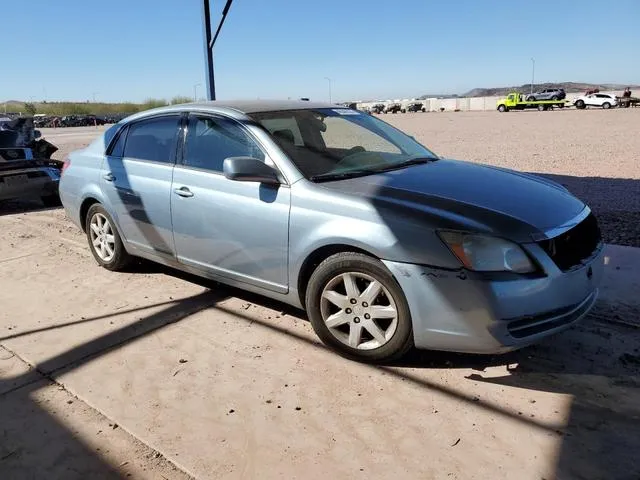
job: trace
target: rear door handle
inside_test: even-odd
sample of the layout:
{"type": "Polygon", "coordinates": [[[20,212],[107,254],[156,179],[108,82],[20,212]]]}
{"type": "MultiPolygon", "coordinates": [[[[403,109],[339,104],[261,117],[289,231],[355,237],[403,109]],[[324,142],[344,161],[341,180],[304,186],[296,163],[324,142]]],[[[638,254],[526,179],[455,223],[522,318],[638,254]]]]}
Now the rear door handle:
{"type": "Polygon", "coordinates": [[[103,174],[103,178],[107,181],[111,182],[115,180],[115,176],[110,172],[104,175],[103,174]]]}
{"type": "Polygon", "coordinates": [[[178,188],[174,189],[174,193],[182,197],[192,197],[195,195],[186,187],[180,187],[182,188],[178,188]]]}

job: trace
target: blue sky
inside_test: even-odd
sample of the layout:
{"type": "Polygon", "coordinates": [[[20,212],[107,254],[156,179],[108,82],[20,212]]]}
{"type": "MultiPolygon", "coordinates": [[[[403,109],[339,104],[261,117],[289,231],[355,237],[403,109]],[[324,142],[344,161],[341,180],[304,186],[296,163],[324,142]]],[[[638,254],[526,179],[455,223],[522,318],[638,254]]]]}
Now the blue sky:
{"type": "MultiPolygon", "coordinates": [[[[578,81],[600,83],[640,83],[640,0],[583,1],[415,0],[235,0],[215,49],[218,99],[308,97],[324,101],[328,96],[328,77],[332,78],[333,100],[410,97],[431,93],[461,93],[475,87],[519,85],[531,81],[531,56],[536,59],[536,81],[578,81]]],[[[14,99],[82,100],[139,101],[151,97],[193,96],[193,84],[201,83],[198,96],[204,96],[204,75],[200,0],[16,0],[2,2],[0,101],[14,99]]],[[[213,0],[215,25],[225,0],[213,0]]]]}

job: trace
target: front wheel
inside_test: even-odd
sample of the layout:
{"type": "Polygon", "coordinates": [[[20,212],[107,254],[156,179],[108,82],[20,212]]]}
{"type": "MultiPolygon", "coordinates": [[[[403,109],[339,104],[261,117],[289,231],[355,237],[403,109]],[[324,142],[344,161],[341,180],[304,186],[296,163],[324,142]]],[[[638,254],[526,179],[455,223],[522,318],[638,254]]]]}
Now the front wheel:
{"type": "Polygon", "coordinates": [[[364,361],[378,362],[394,360],[404,355],[413,345],[412,325],[409,308],[403,292],[393,276],[380,261],[369,256],[353,252],[345,252],[333,255],[321,263],[311,276],[306,293],[306,309],[312,325],[319,338],[326,344],[348,358],[364,361]]]}
{"type": "Polygon", "coordinates": [[[611,108],[611,104],[608,102],[604,102],[606,103],[603,103],[602,107],[603,109],[607,109],[611,108]]]}
{"type": "Polygon", "coordinates": [[[498,111],[501,112],[505,112],[507,111],[507,107],[504,105],[502,104],[498,106],[498,111]]]}
{"type": "Polygon", "coordinates": [[[132,262],[132,258],[125,249],[122,241],[112,218],[102,205],[98,204],[94,204],[90,208],[87,214],[85,228],[90,249],[94,257],[100,266],[112,271],[118,271],[123,269],[132,262]]]}

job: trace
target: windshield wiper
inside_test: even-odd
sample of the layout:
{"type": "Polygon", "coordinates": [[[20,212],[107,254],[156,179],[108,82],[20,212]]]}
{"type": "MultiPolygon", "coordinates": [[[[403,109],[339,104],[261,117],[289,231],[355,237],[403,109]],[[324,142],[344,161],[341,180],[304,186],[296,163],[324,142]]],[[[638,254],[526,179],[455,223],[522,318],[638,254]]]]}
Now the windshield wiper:
{"type": "Polygon", "coordinates": [[[402,169],[410,166],[429,163],[437,159],[430,157],[416,157],[400,162],[367,169],[350,170],[345,172],[320,174],[310,177],[310,180],[315,181],[326,181],[337,180],[362,176],[402,169]]]}
{"type": "Polygon", "coordinates": [[[373,170],[375,173],[390,171],[400,169],[414,165],[425,164],[436,160],[430,157],[416,157],[397,163],[382,166],[373,170]]]}
{"type": "Polygon", "coordinates": [[[330,173],[315,175],[310,177],[310,180],[315,182],[322,181],[328,181],[344,179],[367,175],[372,174],[377,172],[371,169],[359,169],[357,170],[352,170],[344,172],[336,173],[330,173]]]}

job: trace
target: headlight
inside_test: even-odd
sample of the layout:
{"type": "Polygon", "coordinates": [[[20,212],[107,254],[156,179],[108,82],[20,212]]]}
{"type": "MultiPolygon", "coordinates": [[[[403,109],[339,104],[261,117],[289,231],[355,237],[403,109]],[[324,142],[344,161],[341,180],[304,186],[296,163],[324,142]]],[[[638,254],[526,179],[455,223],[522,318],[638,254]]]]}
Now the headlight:
{"type": "Polygon", "coordinates": [[[503,239],[489,236],[456,232],[440,231],[439,235],[452,252],[462,263],[465,267],[471,270],[488,272],[505,271],[520,273],[530,273],[535,271],[536,267],[521,247],[514,243],[503,239]]]}

